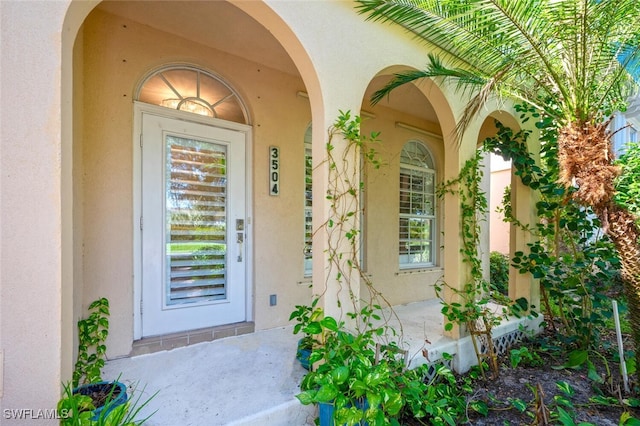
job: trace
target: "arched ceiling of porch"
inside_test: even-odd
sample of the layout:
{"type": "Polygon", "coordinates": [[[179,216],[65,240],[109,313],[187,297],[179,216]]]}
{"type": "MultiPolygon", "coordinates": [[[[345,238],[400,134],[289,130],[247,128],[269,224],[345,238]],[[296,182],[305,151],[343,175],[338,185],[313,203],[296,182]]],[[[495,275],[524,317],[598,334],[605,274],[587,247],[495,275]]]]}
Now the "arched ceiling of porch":
{"type": "Polygon", "coordinates": [[[497,109],[498,110],[491,111],[485,118],[478,134],[477,142],[478,146],[487,138],[495,136],[497,132],[497,129],[495,125],[495,120],[499,121],[503,125],[517,131],[521,129],[520,123],[517,120],[512,114],[506,111],[497,109]]]}
{"type": "Polygon", "coordinates": [[[120,1],[105,0],[97,7],[104,11],[148,26],[215,49],[238,56],[292,75],[299,75],[296,65],[276,38],[261,24],[235,6],[225,1],[164,1],[160,2],[120,1]]]}
{"type": "MultiPolygon", "coordinates": [[[[282,42],[274,36],[276,32],[265,22],[259,22],[250,15],[259,16],[261,21],[264,14],[239,4],[238,6],[226,1],[171,1],[153,2],[104,0],[97,7],[104,11],[209,47],[238,56],[294,76],[301,76],[300,67],[304,73],[303,78],[308,86],[310,82],[300,58],[292,58],[282,42]]],[[[400,87],[389,97],[380,102],[379,106],[410,114],[419,119],[438,124],[438,115],[428,98],[423,83],[400,87]]],[[[370,109],[369,100],[372,93],[385,85],[397,69],[390,68],[373,79],[370,84],[363,100],[363,109],[370,109]]],[[[306,91],[313,91],[312,87],[308,87],[306,91]]]]}
{"type": "Polygon", "coordinates": [[[453,143],[455,124],[455,119],[450,101],[442,90],[430,79],[422,79],[398,87],[374,106],[370,102],[371,96],[378,90],[382,88],[393,78],[394,74],[405,72],[412,67],[395,65],[380,71],[371,81],[367,88],[363,101],[362,108],[366,110],[374,111],[378,108],[388,108],[414,117],[424,129],[442,136],[446,144],[453,143]]]}
{"type": "MultiPolygon", "coordinates": [[[[435,109],[425,96],[415,84],[406,84],[395,89],[390,96],[386,97],[377,104],[378,106],[393,109],[401,112],[429,122],[438,123],[438,118],[435,109]]],[[[393,75],[383,74],[375,77],[370,83],[365,94],[363,101],[363,109],[374,109],[370,103],[371,96],[378,90],[383,88],[391,79],[393,75]]]]}

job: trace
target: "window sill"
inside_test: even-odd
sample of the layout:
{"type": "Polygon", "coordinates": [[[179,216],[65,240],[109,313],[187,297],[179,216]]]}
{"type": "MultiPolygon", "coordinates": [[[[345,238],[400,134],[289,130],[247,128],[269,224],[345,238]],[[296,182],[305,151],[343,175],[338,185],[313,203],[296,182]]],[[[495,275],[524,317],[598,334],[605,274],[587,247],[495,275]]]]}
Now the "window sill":
{"type": "Polygon", "coordinates": [[[306,286],[310,287],[311,286],[313,282],[312,277],[305,277],[301,280],[299,282],[298,280],[296,284],[300,286],[306,286]]]}
{"type": "Polygon", "coordinates": [[[436,272],[440,272],[444,271],[444,268],[437,266],[432,266],[434,267],[429,267],[410,269],[402,269],[395,273],[396,276],[416,274],[431,273],[436,272]]]}

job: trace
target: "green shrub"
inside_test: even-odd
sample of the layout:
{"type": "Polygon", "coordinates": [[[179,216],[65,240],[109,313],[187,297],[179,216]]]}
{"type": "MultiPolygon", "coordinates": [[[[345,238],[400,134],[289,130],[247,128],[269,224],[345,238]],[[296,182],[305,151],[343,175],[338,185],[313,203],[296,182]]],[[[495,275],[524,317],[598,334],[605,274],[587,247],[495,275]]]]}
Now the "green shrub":
{"type": "Polygon", "coordinates": [[[634,143],[627,146],[627,151],[615,163],[621,167],[622,172],[616,183],[616,188],[615,201],[620,205],[626,208],[639,219],[640,216],[640,144],[634,143]]]}
{"type": "Polygon", "coordinates": [[[493,289],[504,295],[508,295],[509,275],[509,256],[498,252],[494,251],[490,253],[490,284],[493,289]]]}

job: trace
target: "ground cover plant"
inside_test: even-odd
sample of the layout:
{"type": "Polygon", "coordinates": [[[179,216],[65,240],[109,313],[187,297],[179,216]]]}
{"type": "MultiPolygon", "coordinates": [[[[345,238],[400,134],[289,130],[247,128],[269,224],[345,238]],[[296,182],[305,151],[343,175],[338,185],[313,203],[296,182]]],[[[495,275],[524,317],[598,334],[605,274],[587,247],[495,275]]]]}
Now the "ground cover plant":
{"type": "MultiPolygon", "coordinates": [[[[627,310],[615,249],[600,228],[600,224],[590,210],[579,206],[556,181],[558,169],[555,153],[557,146],[557,131],[553,121],[520,106],[524,122],[534,118],[542,135],[542,161],[537,164],[526,150],[527,132],[515,132],[496,123],[499,130],[496,136],[485,141],[484,149],[501,154],[513,162],[516,174],[524,184],[538,192],[537,214],[539,219],[534,226],[525,227],[512,215],[508,200],[503,207],[507,220],[535,235],[535,241],[511,260],[522,274],[531,274],[539,279],[544,298],[540,311],[544,318],[545,331],[539,336],[533,336],[501,357],[492,376],[486,378],[475,370],[456,379],[450,394],[466,400],[465,409],[456,411],[456,424],[497,425],[638,425],[640,417],[637,381],[632,380],[628,391],[623,385],[612,315],[612,300],[619,300],[624,318],[627,310]]],[[[625,366],[632,376],[635,372],[634,346],[628,322],[623,321],[625,366]]],[[[632,150],[618,162],[630,176],[635,176],[640,170],[637,160],[640,150],[632,150]]],[[[505,256],[493,255],[491,276],[504,281],[505,256]]],[[[432,420],[426,421],[409,416],[404,420],[405,424],[452,424],[432,420]]],[[[494,295],[503,300],[500,291],[494,288],[494,295]]],[[[630,185],[629,180],[621,179],[622,185],[630,185]]]]}
{"type": "MultiPolygon", "coordinates": [[[[522,346],[513,348],[501,358],[499,375],[489,380],[479,379],[473,383],[473,392],[468,395],[468,400],[487,404],[484,412],[468,410],[466,424],[477,425],[591,425],[599,426],[618,425],[639,425],[638,397],[623,392],[621,378],[616,360],[615,337],[612,332],[604,334],[599,352],[567,352],[555,333],[550,328],[539,337],[523,342],[522,346]]],[[[627,335],[627,345],[631,343],[627,335]]]]}
{"type": "MultiPolygon", "coordinates": [[[[550,326],[541,335],[525,340],[498,358],[499,369],[496,375],[484,378],[477,367],[463,375],[458,375],[443,367],[441,375],[436,377],[428,384],[434,388],[430,394],[422,397],[426,404],[446,409],[449,417],[435,416],[417,417],[406,410],[402,414],[398,424],[411,426],[422,425],[468,425],[483,426],[507,425],[514,426],[531,425],[632,426],[640,424],[640,401],[636,392],[625,394],[619,370],[615,335],[611,329],[603,330],[599,347],[586,351],[568,351],[565,343],[550,326]]],[[[633,343],[628,333],[625,337],[626,349],[633,349],[633,343]]],[[[632,351],[627,351],[627,356],[632,356],[632,351]]]]}

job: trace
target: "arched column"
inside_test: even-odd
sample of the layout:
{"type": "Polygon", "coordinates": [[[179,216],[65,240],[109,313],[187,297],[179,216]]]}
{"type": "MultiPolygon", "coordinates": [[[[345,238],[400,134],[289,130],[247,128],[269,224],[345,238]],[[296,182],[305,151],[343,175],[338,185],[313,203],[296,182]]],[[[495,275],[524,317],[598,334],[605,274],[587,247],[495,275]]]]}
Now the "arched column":
{"type": "MultiPolygon", "coordinates": [[[[538,193],[522,183],[520,178],[514,174],[516,168],[512,167],[511,188],[511,206],[513,215],[524,227],[533,228],[537,224],[536,204],[539,199],[538,193]]],[[[509,296],[513,301],[524,297],[528,300],[530,306],[535,306],[535,310],[540,310],[540,289],[539,280],[533,278],[531,274],[522,274],[514,267],[510,265],[509,274],[509,296]]],[[[528,244],[534,241],[534,235],[529,231],[523,230],[521,226],[517,226],[511,223],[509,245],[511,258],[516,251],[525,251],[528,244]]],[[[527,141],[528,150],[537,164],[540,160],[540,150],[539,131],[529,124],[525,123],[531,134],[527,141]]]]}
{"type": "Polygon", "coordinates": [[[62,272],[61,322],[62,328],[61,361],[61,375],[64,381],[70,379],[73,371],[73,365],[76,355],[77,341],[74,337],[76,333],[76,321],[81,317],[82,299],[82,278],[79,272],[82,268],[82,244],[78,242],[81,234],[79,227],[81,220],[78,216],[81,202],[75,198],[74,183],[80,174],[80,161],[78,152],[82,137],[74,119],[81,107],[74,102],[74,92],[77,96],[81,91],[81,80],[77,78],[78,68],[77,49],[74,49],[80,28],[85,19],[94,7],[99,4],[99,0],[69,1],[62,28],[61,45],[62,58],[61,69],[61,151],[62,166],[61,170],[62,196],[62,272]]]}
{"type": "MultiPolygon", "coordinates": [[[[0,7],[3,18],[1,34],[3,58],[1,79],[3,104],[1,137],[2,169],[0,220],[0,250],[2,257],[0,311],[0,359],[2,375],[0,382],[0,405],[2,409],[53,409],[60,396],[60,383],[71,378],[74,322],[73,305],[73,217],[71,111],[72,47],[84,13],[69,10],[69,1],[43,3],[5,2],[0,7]]],[[[20,424],[41,423],[38,418],[20,424]]]]}
{"type": "MultiPolygon", "coordinates": [[[[321,304],[326,314],[339,319],[344,318],[344,313],[353,311],[352,299],[358,300],[360,286],[359,277],[352,275],[349,288],[336,275],[337,271],[329,265],[328,252],[337,240],[341,243],[333,248],[339,251],[347,250],[344,237],[335,232],[333,236],[334,240],[330,242],[324,229],[331,216],[331,201],[326,198],[331,172],[326,161],[327,155],[328,130],[334,123],[340,111],[350,111],[353,116],[358,114],[364,90],[363,83],[358,80],[357,73],[341,70],[340,85],[336,84],[335,75],[337,67],[332,67],[327,61],[334,60],[340,63],[340,51],[336,51],[335,57],[326,58],[325,62],[314,64],[310,58],[315,45],[311,42],[302,40],[276,11],[279,6],[275,3],[269,5],[262,2],[232,1],[232,3],[266,27],[282,45],[296,65],[304,82],[310,104],[312,116],[313,202],[313,256],[312,291],[315,296],[322,296],[321,304]],[[324,65],[329,68],[323,73],[316,65],[324,65]],[[347,82],[352,77],[352,83],[347,82]]],[[[347,142],[336,135],[332,141],[334,148],[333,154],[338,159],[347,147],[347,142]]],[[[349,164],[343,173],[352,174],[360,164],[349,164]]],[[[349,219],[348,226],[358,227],[358,218],[356,214],[349,219]]],[[[280,11],[290,13],[290,9],[280,11]]]]}
{"type": "MultiPolygon", "coordinates": [[[[337,131],[330,140],[329,131],[338,116],[338,108],[327,108],[326,111],[335,111],[334,115],[329,112],[318,121],[314,115],[314,123],[321,122],[322,126],[313,125],[313,141],[312,146],[313,168],[313,227],[315,231],[313,242],[313,292],[315,296],[321,296],[321,303],[326,315],[348,322],[345,313],[357,311],[360,292],[360,277],[357,271],[348,264],[352,247],[346,232],[351,229],[360,229],[359,214],[354,214],[349,217],[336,218],[336,212],[350,210],[351,197],[341,197],[341,199],[332,199],[328,195],[347,189],[343,177],[348,176],[359,176],[359,162],[350,161],[342,162],[342,158],[350,149],[352,153],[354,148],[349,146],[349,142],[337,131]],[[335,162],[335,166],[328,160],[327,143],[331,143],[331,153],[335,162]]],[[[357,104],[352,101],[351,105],[352,116],[357,114],[357,104]]],[[[355,247],[359,247],[360,233],[355,238],[355,247]]],[[[353,154],[348,158],[354,158],[353,154]]]]}
{"type": "MultiPolygon", "coordinates": [[[[448,193],[443,196],[445,214],[444,217],[444,231],[445,235],[444,252],[444,279],[445,285],[441,296],[445,303],[461,302],[461,296],[455,292],[464,289],[464,284],[471,280],[470,266],[465,262],[462,252],[464,246],[461,235],[462,215],[459,196],[448,193]]],[[[446,182],[457,178],[466,161],[474,157],[476,153],[478,126],[472,124],[458,142],[452,133],[445,134],[445,144],[449,147],[446,151],[444,177],[442,181],[446,182]]],[[[462,331],[459,325],[454,323],[452,329],[444,334],[456,339],[462,338],[462,331]]]]}

